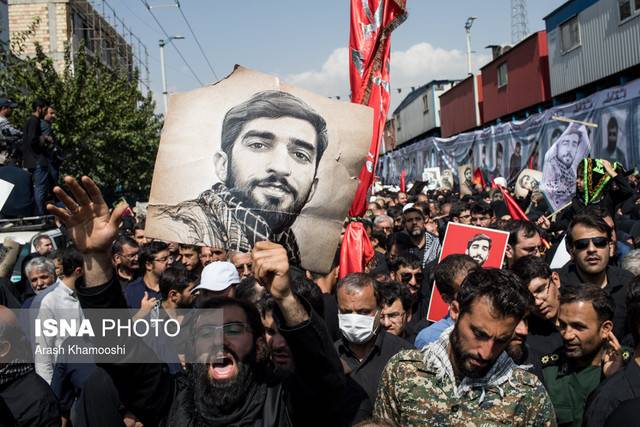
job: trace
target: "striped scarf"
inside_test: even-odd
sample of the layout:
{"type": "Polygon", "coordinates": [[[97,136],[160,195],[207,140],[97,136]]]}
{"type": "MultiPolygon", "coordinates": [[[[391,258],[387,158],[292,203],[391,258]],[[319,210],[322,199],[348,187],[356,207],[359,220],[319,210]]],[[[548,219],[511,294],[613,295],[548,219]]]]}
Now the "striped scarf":
{"type": "Polygon", "coordinates": [[[34,370],[33,364],[25,363],[19,359],[15,359],[0,370],[0,386],[13,382],[13,381],[26,375],[34,370]]]}
{"type": "Polygon", "coordinates": [[[490,387],[496,387],[501,397],[505,396],[501,386],[510,380],[513,370],[517,366],[507,354],[503,351],[485,376],[481,378],[473,378],[465,377],[457,386],[453,368],[449,356],[448,350],[450,343],[450,336],[455,326],[451,326],[443,332],[438,340],[424,347],[423,350],[425,356],[424,362],[427,367],[433,369],[437,372],[437,378],[441,380],[448,378],[452,385],[456,397],[460,397],[470,392],[475,389],[481,389],[481,394],[478,404],[484,400],[486,389],[490,387]]]}

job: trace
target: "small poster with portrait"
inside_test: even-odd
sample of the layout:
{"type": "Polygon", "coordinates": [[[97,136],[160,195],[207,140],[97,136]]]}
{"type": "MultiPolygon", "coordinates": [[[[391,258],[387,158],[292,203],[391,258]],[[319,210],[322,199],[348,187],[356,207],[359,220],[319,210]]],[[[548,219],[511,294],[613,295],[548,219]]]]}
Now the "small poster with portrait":
{"type": "Polygon", "coordinates": [[[454,186],[454,182],[453,173],[451,169],[446,169],[442,171],[442,173],[440,183],[440,188],[444,189],[453,190],[454,186]]]}
{"type": "Polygon", "coordinates": [[[542,179],[542,172],[537,170],[529,169],[524,169],[518,176],[515,187],[515,192],[516,196],[522,198],[526,198],[529,192],[535,192],[539,191],[540,183],[542,179]]]}
{"type": "Polygon", "coordinates": [[[459,191],[461,198],[465,195],[472,195],[474,187],[473,176],[473,170],[472,165],[469,163],[458,167],[458,171],[459,183],[460,191],[459,191]]]}
{"type": "Polygon", "coordinates": [[[438,167],[433,167],[429,168],[424,168],[422,175],[422,180],[427,182],[427,190],[434,190],[440,186],[441,177],[440,168],[438,167]]]}
{"type": "MultiPolygon", "coordinates": [[[[462,224],[453,222],[449,222],[446,230],[441,253],[438,262],[452,254],[466,254],[475,260],[484,268],[502,268],[505,254],[509,236],[509,232],[462,224]]],[[[443,300],[437,288],[434,284],[429,305],[427,320],[435,322],[448,315],[448,306],[443,300]]]]}

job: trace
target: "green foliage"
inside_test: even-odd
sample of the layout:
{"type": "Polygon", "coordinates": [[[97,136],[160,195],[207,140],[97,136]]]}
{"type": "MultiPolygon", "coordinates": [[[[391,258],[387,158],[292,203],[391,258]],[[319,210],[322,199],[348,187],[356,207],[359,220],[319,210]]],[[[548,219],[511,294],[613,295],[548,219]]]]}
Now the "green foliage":
{"type": "Polygon", "coordinates": [[[66,46],[64,71],[57,72],[52,61],[36,42],[35,47],[36,55],[26,58],[24,52],[29,38],[39,23],[36,19],[30,29],[22,34],[12,36],[11,52],[3,54],[6,66],[0,65],[0,93],[13,99],[21,105],[15,110],[11,119],[16,124],[23,124],[31,113],[31,102],[39,96],[56,106],[56,118],[54,131],[61,144],[65,158],[61,173],[74,176],[89,175],[98,183],[109,198],[122,194],[131,200],[147,200],[149,192],[162,123],[161,117],[154,113],[155,104],[150,95],[144,96],[137,88],[138,75],[128,75],[127,71],[108,68],[82,47],[73,52],[66,46]]]}

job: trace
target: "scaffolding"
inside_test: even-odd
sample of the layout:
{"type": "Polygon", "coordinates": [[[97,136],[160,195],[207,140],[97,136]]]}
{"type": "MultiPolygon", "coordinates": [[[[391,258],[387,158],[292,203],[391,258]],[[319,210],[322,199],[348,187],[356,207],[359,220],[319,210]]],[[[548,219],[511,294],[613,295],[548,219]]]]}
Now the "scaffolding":
{"type": "Polygon", "coordinates": [[[87,53],[100,61],[110,69],[126,73],[130,79],[134,79],[137,71],[139,88],[143,93],[148,94],[150,90],[149,56],[147,48],[140,38],[136,36],[119,16],[107,0],[70,0],[69,5],[71,32],[70,45],[73,53],[77,51],[83,42],[87,53]]]}

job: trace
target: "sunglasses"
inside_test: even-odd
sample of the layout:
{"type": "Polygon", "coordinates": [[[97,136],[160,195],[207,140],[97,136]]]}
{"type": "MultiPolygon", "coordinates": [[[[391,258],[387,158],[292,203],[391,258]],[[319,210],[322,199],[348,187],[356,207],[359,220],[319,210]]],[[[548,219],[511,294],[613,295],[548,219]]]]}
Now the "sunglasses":
{"type": "Polygon", "coordinates": [[[605,237],[593,237],[591,238],[586,238],[575,240],[573,243],[574,248],[577,250],[584,250],[588,248],[591,241],[595,247],[601,249],[606,247],[609,243],[609,239],[605,237]]]}
{"type": "Polygon", "coordinates": [[[405,272],[407,273],[401,273],[401,280],[403,283],[407,283],[411,281],[412,277],[415,277],[415,279],[417,283],[421,283],[423,279],[423,273],[411,273],[405,272]]]}

